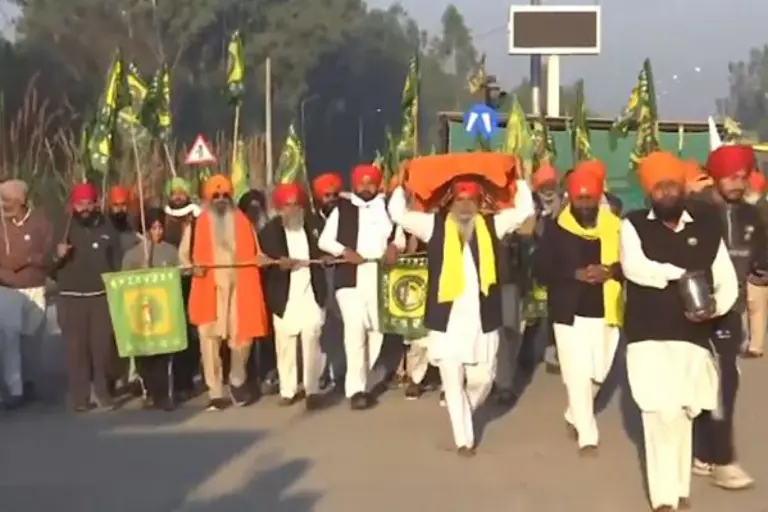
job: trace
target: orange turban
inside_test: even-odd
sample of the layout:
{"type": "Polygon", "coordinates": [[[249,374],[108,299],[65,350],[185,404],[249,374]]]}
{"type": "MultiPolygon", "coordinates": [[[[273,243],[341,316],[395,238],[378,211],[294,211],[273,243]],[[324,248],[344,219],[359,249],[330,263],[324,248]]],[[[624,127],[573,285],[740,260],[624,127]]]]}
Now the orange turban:
{"type": "Polygon", "coordinates": [[[210,199],[215,195],[226,195],[233,196],[233,186],[231,181],[227,176],[220,174],[212,176],[205,181],[203,192],[205,199],[210,199]]]}
{"type": "Polygon", "coordinates": [[[605,173],[601,171],[601,167],[604,172],[604,165],[595,159],[577,164],[572,173],[570,173],[565,184],[569,198],[585,197],[584,196],[595,199],[599,199],[602,195],[604,190],[604,179],[605,173]]]}
{"type": "Polygon", "coordinates": [[[481,195],[482,189],[481,185],[475,181],[471,180],[457,180],[453,185],[453,191],[456,196],[462,195],[469,196],[472,198],[477,198],[481,195]]]}
{"type": "Polygon", "coordinates": [[[294,183],[280,183],[275,188],[272,197],[275,207],[279,209],[284,207],[287,203],[295,201],[302,204],[304,203],[304,191],[302,187],[294,183]]]}
{"type": "Polygon", "coordinates": [[[752,146],[742,145],[730,145],[728,146],[722,146],[710,153],[705,166],[711,176],[716,180],[733,176],[739,172],[749,173],[756,168],[755,154],[752,146]]]}
{"type": "Polygon", "coordinates": [[[130,189],[126,187],[122,186],[116,185],[109,190],[108,201],[110,205],[119,204],[126,204],[130,202],[132,194],[130,189]]]}
{"type": "Polygon", "coordinates": [[[685,169],[685,181],[687,189],[689,193],[696,193],[713,184],[712,179],[710,176],[703,172],[696,160],[688,160],[683,162],[685,169]]]}
{"type": "Polygon", "coordinates": [[[342,187],[342,177],[337,173],[333,172],[330,172],[319,175],[313,182],[313,192],[316,197],[321,197],[327,194],[334,193],[338,193],[342,187]]]}
{"type": "Polygon", "coordinates": [[[760,170],[756,170],[751,172],[748,178],[749,184],[749,189],[755,193],[764,194],[766,190],[768,184],[765,175],[760,170]]]}
{"type": "Polygon", "coordinates": [[[557,170],[548,163],[543,163],[532,176],[532,184],[534,191],[539,190],[548,185],[557,185],[557,170]]]}
{"type": "Polygon", "coordinates": [[[375,183],[377,187],[381,184],[383,178],[381,170],[372,165],[357,165],[352,172],[351,179],[353,188],[358,188],[366,177],[375,183]]]}
{"type": "Polygon", "coordinates": [[[690,173],[690,166],[671,153],[660,151],[656,151],[641,159],[638,169],[638,178],[643,189],[648,193],[652,191],[659,183],[667,181],[679,183],[681,185],[685,185],[686,179],[690,173]]]}

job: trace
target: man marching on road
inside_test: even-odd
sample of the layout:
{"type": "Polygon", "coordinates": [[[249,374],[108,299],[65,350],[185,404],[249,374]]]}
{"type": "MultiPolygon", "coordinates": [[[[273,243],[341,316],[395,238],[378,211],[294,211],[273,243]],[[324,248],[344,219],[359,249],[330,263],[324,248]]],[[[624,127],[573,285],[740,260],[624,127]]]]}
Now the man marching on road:
{"type": "Polygon", "coordinates": [[[625,334],[628,340],[627,369],[631,393],[641,412],[642,417],[648,486],[651,504],[655,512],[670,512],[689,507],[691,474],[693,419],[703,410],[718,411],[718,375],[710,345],[714,318],[721,317],[733,307],[738,295],[737,276],[723,240],[720,220],[710,209],[693,212],[686,210],[684,193],[686,165],[671,153],[655,152],[641,160],[638,171],[639,179],[652,207],[630,213],[621,224],[621,263],[626,282],[625,334]],[[687,310],[678,281],[690,272],[702,273],[713,288],[713,303],[708,311],[692,312],[687,310]]]}
{"type": "Polygon", "coordinates": [[[307,410],[317,409],[320,405],[320,391],[319,387],[322,365],[320,337],[325,317],[327,286],[324,268],[317,264],[309,264],[309,260],[319,260],[324,256],[316,246],[320,231],[318,221],[311,213],[307,213],[307,198],[301,187],[295,184],[278,184],[273,193],[273,204],[280,214],[268,222],[259,234],[261,249],[269,258],[277,263],[266,268],[264,273],[267,304],[272,314],[275,336],[281,400],[282,405],[292,405],[305,396],[307,410]],[[303,377],[298,378],[297,346],[300,342],[303,377]],[[299,394],[298,381],[303,383],[303,393],[299,394]]]}
{"type": "Polygon", "coordinates": [[[379,192],[382,180],[381,170],[371,165],[359,165],[352,172],[352,192],[348,198],[340,198],[337,206],[329,216],[318,243],[319,249],[336,257],[342,257],[347,262],[336,266],[334,274],[334,284],[344,326],[344,342],[347,364],[345,392],[352,408],[357,410],[366,409],[373,405],[369,375],[379,357],[383,342],[383,333],[379,332],[378,287],[378,260],[383,258],[390,263],[394,262],[399,250],[405,250],[405,237],[396,237],[394,226],[388,215],[384,195],[379,192]]]}
{"type": "Polygon", "coordinates": [[[224,175],[214,175],[204,185],[205,208],[196,221],[194,236],[190,229],[186,229],[181,243],[179,257],[181,265],[194,269],[188,308],[191,323],[199,330],[204,377],[210,400],[208,410],[216,411],[226,408],[228,404],[224,392],[224,378],[220,349],[221,343],[228,343],[230,350],[230,368],[228,380],[232,402],[239,406],[247,405],[250,399],[246,384],[246,367],[254,339],[266,336],[270,330],[263,294],[259,267],[266,261],[259,248],[255,233],[248,218],[233,204],[233,183],[224,175]],[[195,240],[194,246],[190,252],[190,240],[193,235],[195,240]]]}
{"type": "Polygon", "coordinates": [[[424,325],[430,330],[429,354],[439,368],[456,446],[460,456],[472,456],[475,452],[473,413],[486,398],[493,386],[500,329],[502,325],[502,311],[497,259],[500,238],[513,231],[527,218],[534,214],[531,191],[524,181],[518,179],[514,207],[492,215],[482,215],[479,211],[483,193],[482,186],[476,181],[459,177],[452,183],[453,199],[448,212],[425,213],[408,210],[404,189],[397,187],[390,200],[389,208],[392,219],[407,232],[427,243],[428,285],[424,325]]]}

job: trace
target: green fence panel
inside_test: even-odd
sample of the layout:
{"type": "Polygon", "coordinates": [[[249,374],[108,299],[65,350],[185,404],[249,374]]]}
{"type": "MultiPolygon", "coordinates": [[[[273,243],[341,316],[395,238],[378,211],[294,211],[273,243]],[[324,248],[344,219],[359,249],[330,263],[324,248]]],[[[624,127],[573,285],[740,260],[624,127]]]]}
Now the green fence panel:
{"type": "MultiPolygon", "coordinates": [[[[609,132],[605,130],[590,130],[591,145],[595,156],[603,161],[608,168],[607,185],[610,191],[620,197],[626,211],[644,207],[644,195],[634,174],[629,167],[629,156],[635,142],[635,133],[631,131],[626,138],[617,140],[615,151],[611,149],[609,132]]],[[[684,133],[682,155],[683,159],[694,158],[701,162],[705,161],[709,150],[709,136],[707,132],[684,133]]],[[[449,122],[449,151],[457,152],[477,149],[476,138],[467,134],[461,122],[449,122]]],[[[555,165],[562,173],[573,166],[570,135],[567,131],[553,131],[552,135],[558,154],[555,165]]],[[[662,149],[678,153],[678,132],[662,132],[660,136],[662,149]]],[[[496,149],[502,148],[506,135],[506,128],[500,128],[491,138],[491,148],[496,149]]]]}

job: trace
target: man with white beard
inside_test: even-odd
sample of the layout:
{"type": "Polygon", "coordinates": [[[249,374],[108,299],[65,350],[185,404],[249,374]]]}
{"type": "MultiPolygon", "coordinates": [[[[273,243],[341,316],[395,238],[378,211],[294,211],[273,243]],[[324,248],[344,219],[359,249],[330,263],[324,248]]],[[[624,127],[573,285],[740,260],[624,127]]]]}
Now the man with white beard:
{"type": "Polygon", "coordinates": [[[352,190],[348,197],[339,199],[336,207],[328,217],[318,243],[319,249],[336,257],[342,257],[346,262],[336,266],[334,278],[337,298],[344,326],[344,343],[347,365],[345,384],[345,393],[353,409],[358,410],[366,409],[373,405],[369,375],[382,351],[383,335],[379,330],[378,287],[378,260],[384,258],[386,262],[393,263],[398,252],[405,249],[405,239],[395,228],[388,215],[384,195],[380,193],[382,175],[379,169],[371,165],[358,165],[351,174],[352,190]]]}
{"type": "Polygon", "coordinates": [[[428,286],[424,325],[430,330],[429,356],[439,367],[455,443],[460,456],[472,456],[475,452],[473,413],[485,399],[493,386],[500,329],[502,325],[502,311],[498,262],[499,240],[505,235],[511,233],[526,219],[534,214],[532,195],[526,183],[518,179],[513,208],[505,209],[494,215],[484,215],[480,213],[483,190],[479,182],[471,178],[458,177],[452,184],[452,201],[447,211],[425,213],[408,210],[404,189],[397,187],[390,200],[389,209],[392,219],[407,232],[427,243],[428,273],[428,286]]]}
{"type": "Polygon", "coordinates": [[[223,175],[214,175],[206,181],[204,187],[205,208],[194,224],[194,235],[190,226],[184,231],[179,250],[179,259],[182,267],[192,267],[193,274],[188,309],[190,321],[199,331],[204,379],[207,386],[210,400],[208,410],[216,411],[224,409],[230,404],[224,393],[224,377],[220,349],[222,343],[227,343],[230,349],[230,368],[228,380],[230,396],[235,405],[244,406],[251,400],[246,385],[246,366],[254,339],[265,337],[269,331],[269,322],[264,301],[259,267],[267,261],[260,249],[252,226],[246,215],[234,206],[233,197],[234,190],[231,181],[223,175]],[[193,237],[195,242],[190,250],[190,244],[193,237]]]}
{"type": "Polygon", "coordinates": [[[309,411],[321,406],[319,384],[322,368],[320,337],[324,322],[327,285],[323,266],[308,261],[324,258],[317,245],[319,233],[319,220],[312,214],[306,215],[307,198],[300,185],[292,184],[278,184],[273,192],[273,204],[279,215],[268,222],[259,233],[259,240],[263,253],[279,263],[265,268],[264,274],[267,305],[272,315],[275,337],[281,400],[281,405],[290,406],[306,396],[305,406],[309,411]],[[297,373],[298,365],[297,344],[301,342],[301,351],[303,392],[299,393],[297,373]]]}

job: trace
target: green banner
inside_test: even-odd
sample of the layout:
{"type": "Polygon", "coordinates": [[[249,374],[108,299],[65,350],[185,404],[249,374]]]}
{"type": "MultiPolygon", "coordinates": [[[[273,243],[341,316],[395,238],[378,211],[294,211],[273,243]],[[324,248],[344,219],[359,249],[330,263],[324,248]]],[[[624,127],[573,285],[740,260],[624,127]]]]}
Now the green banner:
{"type": "Polygon", "coordinates": [[[133,271],[107,273],[102,276],[105,283],[110,313],[120,357],[148,356],[178,352],[187,348],[187,334],[185,313],[181,288],[180,272],[178,268],[153,268],[133,271]]]}
{"type": "Polygon", "coordinates": [[[406,339],[416,339],[424,337],[428,332],[424,325],[424,317],[427,293],[427,257],[404,256],[399,258],[394,265],[389,266],[381,264],[379,268],[379,319],[381,332],[403,335],[406,339]]]}

